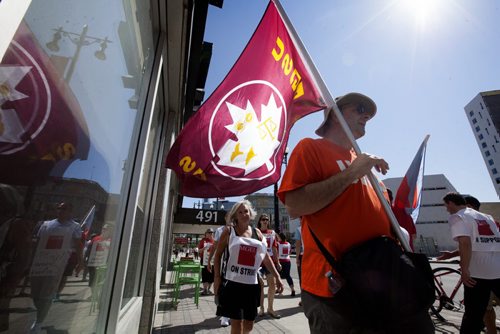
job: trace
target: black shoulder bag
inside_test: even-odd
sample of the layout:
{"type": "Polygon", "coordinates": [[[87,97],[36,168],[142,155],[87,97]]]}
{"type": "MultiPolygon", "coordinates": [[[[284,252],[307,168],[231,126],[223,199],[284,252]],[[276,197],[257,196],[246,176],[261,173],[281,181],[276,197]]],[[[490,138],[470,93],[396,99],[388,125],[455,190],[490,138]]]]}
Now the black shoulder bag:
{"type": "Polygon", "coordinates": [[[310,232],[319,248],[335,272],[333,276],[329,276],[331,290],[348,311],[356,323],[382,328],[389,322],[394,323],[423,312],[427,312],[435,299],[433,277],[432,270],[426,256],[419,253],[405,252],[391,237],[383,236],[372,239],[352,248],[343,254],[340,260],[336,260],[328,251],[309,227],[310,232]]]}

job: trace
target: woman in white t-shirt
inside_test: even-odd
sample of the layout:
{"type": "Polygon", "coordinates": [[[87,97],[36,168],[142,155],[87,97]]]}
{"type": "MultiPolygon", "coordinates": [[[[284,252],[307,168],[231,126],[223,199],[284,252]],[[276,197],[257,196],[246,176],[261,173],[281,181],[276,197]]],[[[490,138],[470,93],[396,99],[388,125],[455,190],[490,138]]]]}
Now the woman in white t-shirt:
{"type": "MultiPolygon", "coordinates": [[[[229,317],[231,321],[232,333],[249,333],[253,328],[253,324],[257,314],[257,309],[260,302],[260,288],[257,278],[259,268],[262,262],[274,276],[279,277],[277,270],[267,252],[265,239],[260,231],[250,226],[250,221],[257,215],[248,199],[235,203],[227,217],[233,222],[234,226],[225,228],[217,245],[215,256],[215,268],[214,272],[215,280],[214,290],[219,297],[219,307],[216,315],[229,317]],[[222,254],[227,247],[229,254],[222,281],[220,270],[222,254]]],[[[277,291],[283,291],[283,286],[281,280],[277,279],[277,291]]]]}

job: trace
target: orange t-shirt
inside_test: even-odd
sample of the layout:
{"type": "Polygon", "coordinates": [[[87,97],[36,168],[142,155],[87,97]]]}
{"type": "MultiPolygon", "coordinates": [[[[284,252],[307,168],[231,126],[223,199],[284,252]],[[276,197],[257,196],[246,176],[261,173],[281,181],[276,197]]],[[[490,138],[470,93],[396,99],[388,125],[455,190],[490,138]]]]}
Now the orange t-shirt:
{"type": "MultiPolygon", "coordinates": [[[[309,230],[309,226],[329,252],[337,259],[347,250],[365,241],[381,235],[390,235],[390,221],[366,175],[352,184],[330,204],[313,214],[302,216],[302,233],[304,248],[304,254],[302,260],[302,289],[319,296],[332,297],[325,274],[332,269],[317,246],[309,230]]],[[[315,139],[307,138],[300,141],[292,153],[279,190],[278,195],[282,202],[286,203],[286,193],[312,183],[322,181],[344,170],[356,157],[355,152],[341,147],[325,139],[315,139]]]]}

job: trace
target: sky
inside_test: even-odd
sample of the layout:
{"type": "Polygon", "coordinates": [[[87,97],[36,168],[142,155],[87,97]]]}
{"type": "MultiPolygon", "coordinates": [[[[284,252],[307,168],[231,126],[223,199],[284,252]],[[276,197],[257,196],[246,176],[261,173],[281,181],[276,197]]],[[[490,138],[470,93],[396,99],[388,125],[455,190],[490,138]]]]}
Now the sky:
{"type": "MultiPolygon", "coordinates": [[[[459,192],[472,194],[483,202],[497,202],[498,198],[463,108],[480,92],[500,89],[500,69],[498,65],[500,41],[500,2],[492,0],[398,0],[394,1],[374,0],[341,1],[337,0],[295,1],[285,0],[281,3],[333,96],[338,96],[353,91],[369,95],[378,105],[378,114],[368,123],[366,135],[357,141],[361,150],[384,158],[390,165],[389,173],[380,178],[403,177],[424,137],[430,135],[426,157],[425,174],[444,174],[459,192]]],[[[247,1],[225,0],[222,9],[210,5],[204,40],[214,44],[206,86],[206,99],[224,78],[249,40],[267,6],[267,0],[247,1]]],[[[288,145],[291,151],[301,138],[316,137],[314,131],[324,116],[320,111],[299,120],[292,129],[288,145]]],[[[184,206],[191,207],[196,199],[185,198],[184,206]]],[[[273,188],[269,187],[259,191],[272,193],[273,188]]]]}
{"type": "MultiPolygon", "coordinates": [[[[390,164],[390,171],[380,179],[404,176],[424,137],[430,135],[426,156],[425,174],[444,174],[459,192],[472,194],[483,202],[497,202],[498,198],[463,108],[480,92],[500,89],[500,69],[498,65],[500,40],[500,2],[493,0],[476,1],[468,0],[365,0],[349,1],[329,0],[301,1],[283,0],[281,3],[333,96],[337,96],[354,91],[369,95],[378,105],[378,114],[367,125],[366,135],[357,141],[362,151],[382,157],[390,164]]],[[[254,31],[267,5],[265,0],[245,1],[225,0],[222,9],[210,5],[204,40],[213,43],[213,52],[206,85],[206,99],[223,79],[238,57],[254,31]]],[[[323,113],[317,112],[299,120],[292,129],[288,145],[291,151],[303,137],[316,137],[314,131],[322,121],[323,113]]],[[[185,198],[184,207],[191,207],[196,199],[185,198]]],[[[269,187],[259,191],[272,193],[273,188],[269,187]]]]}

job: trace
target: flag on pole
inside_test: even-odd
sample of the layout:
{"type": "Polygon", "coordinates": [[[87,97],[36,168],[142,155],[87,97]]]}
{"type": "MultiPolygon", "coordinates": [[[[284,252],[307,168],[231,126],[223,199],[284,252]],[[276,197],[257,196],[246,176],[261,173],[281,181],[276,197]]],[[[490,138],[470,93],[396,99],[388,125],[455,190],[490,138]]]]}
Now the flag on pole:
{"type": "Polygon", "coordinates": [[[83,220],[80,226],[81,226],[82,231],[84,231],[84,233],[90,231],[91,228],[94,220],[95,215],[96,207],[97,206],[93,205],[83,220]]]}
{"type": "Polygon", "coordinates": [[[14,184],[31,184],[39,182],[49,175],[55,165],[60,175],[74,159],[86,159],[90,145],[87,126],[80,105],[68,85],[59,74],[27,25],[22,21],[0,64],[0,182],[14,184]]]}
{"type": "Polygon", "coordinates": [[[421,193],[423,185],[426,146],[429,138],[428,134],[423,141],[413,160],[402,181],[397,191],[394,201],[394,207],[400,209],[404,210],[405,213],[411,217],[414,224],[416,223],[418,217],[421,198],[421,193]]]}
{"type": "Polygon", "coordinates": [[[245,195],[275,183],[280,178],[282,161],[290,129],[297,120],[308,114],[325,108],[326,104],[309,70],[311,66],[303,56],[307,52],[300,48],[295,35],[287,28],[274,3],[270,2],[257,28],[243,52],[223,81],[184,127],[172,147],[166,159],[166,166],[175,171],[181,181],[181,193],[186,196],[195,197],[216,197],[245,195]]]}

